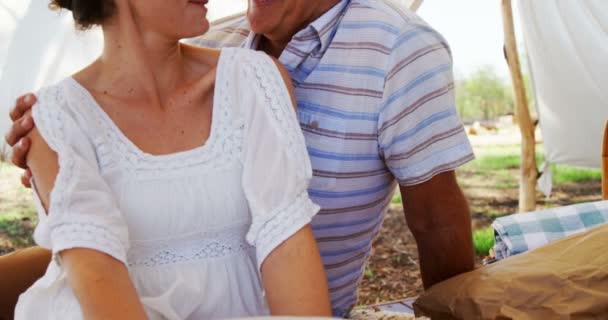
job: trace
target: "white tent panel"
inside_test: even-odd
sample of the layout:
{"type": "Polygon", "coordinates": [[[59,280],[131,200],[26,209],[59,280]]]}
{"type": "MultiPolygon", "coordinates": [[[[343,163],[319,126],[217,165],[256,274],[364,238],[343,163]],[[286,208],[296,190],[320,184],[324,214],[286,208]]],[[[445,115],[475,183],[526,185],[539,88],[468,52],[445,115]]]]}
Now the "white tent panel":
{"type": "Polygon", "coordinates": [[[520,0],[519,5],[523,32],[535,88],[538,112],[547,162],[599,169],[601,158],[601,145],[604,123],[608,118],[608,0],[556,0],[552,1],[520,0]]]}
{"type": "Polygon", "coordinates": [[[21,16],[17,17],[15,26],[7,37],[8,43],[8,51],[4,60],[2,71],[0,75],[0,126],[3,130],[9,126],[8,112],[7,107],[12,106],[16,97],[22,93],[34,91],[44,85],[52,83],[80,69],[90,63],[101,51],[102,38],[99,30],[93,30],[89,32],[77,32],[73,26],[73,21],[69,12],[55,12],[48,9],[48,1],[38,1],[30,1],[25,11],[21,16]]]}

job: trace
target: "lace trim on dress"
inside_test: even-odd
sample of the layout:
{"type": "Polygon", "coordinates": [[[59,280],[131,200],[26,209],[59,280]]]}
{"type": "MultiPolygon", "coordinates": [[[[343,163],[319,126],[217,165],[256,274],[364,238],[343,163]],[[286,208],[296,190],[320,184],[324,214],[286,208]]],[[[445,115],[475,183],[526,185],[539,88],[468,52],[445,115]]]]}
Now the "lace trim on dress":
{"type": "Polygon", "coordinates": [[[72,138],[67,136],[68,126],[77,126],[73,119],[68,113],[66,102],[62,92],[57,85],[46,89],[39,94],[39,101],[45,101],[40,105],[36,105],[32,111],[39,131],[51,149],[57,153],[59,169],[52,191],[49,197],[49,210],[42,214],[54,216],[49,226],[50,230],[50,241],[56,258],[56,254],[63,250],[78,247],[84,247],[98,250],[107,253],[124,262],[125,258],[125,246],[112,230],[108,230],[88,222],[63,222],[61,216],[67,214],[71,211],[71,203],[66,197],[74,190],[76,181],[80,178],[76,176],[81,172],[75,151],[66,145],[66,141],[72,138]]]}
{"type": "Polygon", "coordinates": [[[50,87],[39,94],[39,101],[44,101],[43,105],[37,105],[32,109],[33,116],[37,123],[37,128],[49,147],[58,154],[59,171],[55,180],[53,189],[50,196],[49,212],[46,212],[47,216],[50,212],[66,212],[67,206],[65,199],[65,191],[69,189],[70,183],[69,183],[75,172],[75,161],[69,157],[66,153],[73,153],[68,150],[62,150],[62,142],[66,141],[65,127],[70,120],[64,109],[65,101],[58,87],[50,87]]]}
{"type": "Polygon", "coordinates": [[[128,254],[128,263],[130,267],[153,267],[202,260],[232,256],[252,248],[244,239],[245,227],[238,227],[231,230],[219,232],[211,234],[207,233],[195,234],[167,240],[159,240],[145,243],[139,243],[135,242],[128,254]]]}
{"type": "MultiPolygon", "coordinates": [[[[269,57],[262,53],[251,54],[249,51],[248,54],[244,54],[246,62],[244,70],[245,74],[254,77],[253,83],[257,84],[259,92],[263,93],[266,105],[270,107],[276,123],[279,127],[283,136],[286,140],[287,146],[296,160],[302,168],[306,168],[310,167],[310,163],[302,159],[308,159],[305,141],[294,110],[293,111],[291,97],[277,67],[269,57]]],[[[308,170],[303,170],[300,172],[305,172],[308,170]]]]}
{"type": "Polygon", "coordinates": [[[126,263],[125,247],[113,231],[107,229],[96,225],[92,223],[80,222],[71,222],[57,225],[52,228],[51,236],[53,243],[53,251],[55,255],[63,250],[75,248],[88,248],[103,252],[115,258],[124,263],[126,263]]]}
{"type": "Polygon", "coordinates": [[[232,162],[230,160],[238,158],[240,151],[240,142],[242,138],[242,127],[234,124],[230,106],[233,98],[228,93],[230,84],[225,75],[228,70],[223,70],[230,67],[235,59],[233,50],[222,50],[218,64],[211,130],[210,135],[205,144],[193,149],[166,155],[153,155],[143,152],[126,137],[111,119],[96,102],[92,95],[72,78],[68,78],[67,84],[75,90],[74,98],[79,100],[79,103],[88,106],[92,111],[93,117],[101,131],[103,137],[95,142],[99,158],[99,163],[104,167],[118,163],[126,163],[129,170],[141,172],[149,171],[153,174],[170,175],[173,171],[204,164],[214,168],[221,167],[232,162]]]}
{"type": "Polygon", "coordinates": [[[317,213],[320,207],[312,202],[309,197],[308,192],[304,191],[287,207],[272,213],[266,221],[254,221],[247,236],[248,242],[255,245],[257,249],[257,260],[259,268],[270,252],[311,221],[312,217],[317,213]]]}

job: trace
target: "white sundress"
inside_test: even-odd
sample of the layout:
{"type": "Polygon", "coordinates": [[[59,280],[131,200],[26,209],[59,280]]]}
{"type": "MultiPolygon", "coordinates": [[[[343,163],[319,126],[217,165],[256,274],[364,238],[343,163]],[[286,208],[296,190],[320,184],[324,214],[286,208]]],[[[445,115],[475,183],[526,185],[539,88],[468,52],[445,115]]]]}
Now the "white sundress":
{"type": "Polygon", "coordinates": [[[63,250],[76,247],[95,249],[108,254],[128,265],[129,273],[150,319],[216,319],[269,314],[260,278],[260,265],[272,250],[307,224],[320,208],[309,199],[307,188],[312,172],[303,137],[286,87],[274,62],[264,54],[244,49],[222,49],[218,65],[210,136],[204,145],[188,151],[157,156],[143,152],[127,139],[86,90],[71,78],[40,91],[33,115],[39,131],[47,143],[58,154],[60,169],[50,199],[48,216],[38,202],[40,220],[34,235],[37,244],[53,251],[55,257],[42,278],[20,296],[15,313],[15,319],[83,319],[80,306],[71,289],[56,254],[63,250]]]}

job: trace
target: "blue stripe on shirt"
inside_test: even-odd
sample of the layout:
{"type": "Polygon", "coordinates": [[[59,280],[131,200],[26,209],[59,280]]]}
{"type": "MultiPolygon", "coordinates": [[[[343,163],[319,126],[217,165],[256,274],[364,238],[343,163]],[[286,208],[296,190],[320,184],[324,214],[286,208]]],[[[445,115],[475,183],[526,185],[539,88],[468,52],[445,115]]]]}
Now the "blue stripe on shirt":
{"type": "MultiPolygon", "coordinates": [[[[446,72],[451,72],[452,68],[452,64],[442,64],[438,66],[428,70],[420,75],[412,81],[402,88],[394,93],[387,99],[382,108],[382,112],[383,111],[400,98],[404,96],[419,85],[428,80],[438,75],[442,74],[446,72]]],[[[443,83],[445,81],[439,81],[443,83]]]]}
{"type": "MultiPolygon", "coordinates": [[[[323,252],[322,255],[324,257],[331,257],[338,256],[358,251],[365,248],[370,246],[371,244],[371,240],[366,240],[351,246],[347,249],[331,251],[329,250],[323,252]]],[[[313,230],[315,229],[313,226],[313,230]]]]}
{"type": "Polygon", "coordinates": [[[362,120],[376,122],[378,121],[378,113],[371,113],[349,112],[341,110],[337,108],[332,107],[324,105],[316,104],[309,102],[304,101],[300,101],[298,104],[298,109],[302,111],[309,111],[317,113],[320,113],[336,117],[341,119],[362,120]]]}
{"type": "Polygon", "coordinates": [[[342,198],[358,196],[373,194],[384,190],[388,188],[393,183],[388,183],[386,184],[380,185],[372,188],[359,190],[355,191],[339,192],[331,191],[324,191],[312,189],[309,189],[309,194],[317,197],[324,198],[342,198]]]}
{"type": "Polygon", "coordinates": [[[315,68],[315,72],[316,71],[337,72],[342,73],[359,74],[368,75],[380,78],[384,78],[386,75],[386,71],[371,67],[352,66],[333,64],[320,64],[315,68]]]}
{"type": "Polygon", "coordinates": [[[323,230],[335,228],[340,228],[356,226],[365,224],[378,220],[378,216],[372,216],[374,217],[358,220],[352,221],[345,223],[326,224],[322,225],[316,225],[312,226],[313,230],[323,230]]]}
{"type": "Polygon", "coordinates": [[[307,147],[310,156],[315,157],[334,160],[348,161],[381,160],[380,156],[377,154],[347,154],[327,152],[309,147],[307,147]]]}
{"type": "Polygon", "coordinates": [[[395,35],[399,35],[399,29],[392,25],[383,22],[377,21],[361,21],[359,22],[344,22],[339,26],[344,29],[363,29],[367,28],[378,29],[383,30],[391,34],[395,35]]]}
{"type": "Polygon", "coordinates": [[[381,145],[381,149],[386,149],[390,148],[395,144],[415,136],[421,132],[421,131],[437,122],[447,118],[453,117],[456,112],[454,108],[450,108],[444,111],[436,113],[422,120],[413,128],[409,130],[402,134],[398,135],[392,140],[387,144],[381,145]]]}

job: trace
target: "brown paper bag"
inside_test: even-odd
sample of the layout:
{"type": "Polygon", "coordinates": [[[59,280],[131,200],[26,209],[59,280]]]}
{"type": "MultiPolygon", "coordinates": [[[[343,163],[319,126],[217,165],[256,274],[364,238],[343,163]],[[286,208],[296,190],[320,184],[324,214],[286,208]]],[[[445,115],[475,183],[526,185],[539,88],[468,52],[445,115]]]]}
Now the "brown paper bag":
{"type": "Polygon", "coordinates": [[[577,319],[608,319],[608,225],[603,225],[582,233],[561,239],[532,251],[512,257],[445,281],[430,288],[413,304],[417,315],[429,316],[433,319],[520,319],[524,320],[577,319]]]}

